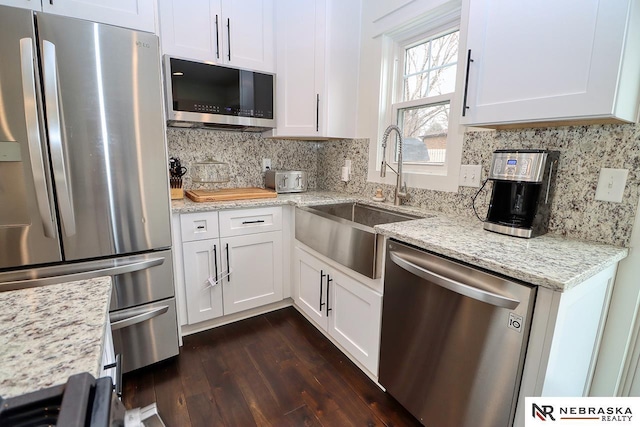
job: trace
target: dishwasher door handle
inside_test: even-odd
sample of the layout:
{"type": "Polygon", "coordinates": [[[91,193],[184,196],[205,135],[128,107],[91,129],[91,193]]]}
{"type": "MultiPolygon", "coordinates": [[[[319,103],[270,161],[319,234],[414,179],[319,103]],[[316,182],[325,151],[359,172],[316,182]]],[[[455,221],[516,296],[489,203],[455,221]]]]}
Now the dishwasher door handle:
{"type": "Polygon", "coordinates": [[[459,282],[426,269],[403,258],[397,252],[391,251],[389,253],[390,258],[395,264],[413,274],[437,285],[457,293],[482,302],[499,307],[510,309],[514,309],[520,304],[519,300],[514,299],[459,282]]]}

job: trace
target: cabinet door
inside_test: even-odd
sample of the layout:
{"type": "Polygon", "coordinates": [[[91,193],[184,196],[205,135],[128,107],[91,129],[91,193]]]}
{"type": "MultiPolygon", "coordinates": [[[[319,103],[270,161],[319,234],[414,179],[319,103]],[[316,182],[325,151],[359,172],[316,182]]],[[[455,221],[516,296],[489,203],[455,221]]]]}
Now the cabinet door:
{"type": "Polygon", "coordinates": [[[276,5],[277,33],[277,68],[276,79],[277,103],[277,127],[276,132],[278,136],[320,136],[319,110],[320,96],[319,89],[323,76],[318,72],[323,70],[324,58],[322,44],[324,36],[324,1],[308,0],[278,0],[276,5]]]}
{"type": "Polygon", "coordinates": [[[151,32],[155,32],[155,19],[154,0],[111,0],[107,1],[101,0],[56,0],[54,1],[43,1],[42,7],[45,12],[77,18],[139,30],[151,32]]]}
{"type": "Polygon", "coordinates": [[[220,278],[221,270],[219,241],[215,239],[206,240],[183,243],[183,254],[185,277],[185,288],[188,324],[193,324],[218,317],[223,314],[222,297],[222,287],[221,283],[212,284],[209,278],[220,278]]]}
{"type": "Polygon", "coordinates": [[[223,20],[221,28],[224,42],[223,54],[225,63],[237,67],[246,68],[259,71],[275,72],[274,49],[274,19],[273,0],[222,0],[222,6],[223,20]]]}
{"type": "Polygon", "coordinates": [[[549,0],[529,0],[522,2],[499,0],[472,0],[470,10],[467,45],[471,52],[469,71],[467,108],[461,124],[494,124],[602,117],[612,117],[625,38],[630,0],[571,0],[560,2],[549,0]]]}
{"type": "Polygon", "coordinates": [[[327,330],[326,301],[326,276],[328,271],[328,267],[316,258],[299,248],[295,248],[293,256],[294,266],[294,274],[293,278],[294,292],[294,296],[296,304],[306,315],[312,319],[323,329],[327,330]]]}
{"type": "Polygon", "coordinates": [[[329,273],[328,283],[329,289],[329,298],[327,302],[329,308],[328,333],[372,373],[377,375],[378,369],[381,320],[382,296],[365,285],[348,276],[334,270],[329,273]]]}
{"type": "Polygon", "coordinates": [[[4,5],[8,6],[28,9],[35,10],[42,10],[41,0],[0,0],[0,5],[4,5]]]}
{"type": "Polygon", "coordinates": [[[182,0],[159,0],[159,14],[162,51],[166,54],[196,60],[222,62],[222,40],[219,36],[223,30],[221,13],[220,0],[190,0],[187,5],[182,0]]]}
{"type": "Polygon", "coordinates": [[[224,306],[224,314],[226,315],[282,300],[283,296],[283,256],[282,231],[276,231],[221,239],[221,245],[224,251],[223,258],[224,273],[229,275],[223,280],[224,306]]]}

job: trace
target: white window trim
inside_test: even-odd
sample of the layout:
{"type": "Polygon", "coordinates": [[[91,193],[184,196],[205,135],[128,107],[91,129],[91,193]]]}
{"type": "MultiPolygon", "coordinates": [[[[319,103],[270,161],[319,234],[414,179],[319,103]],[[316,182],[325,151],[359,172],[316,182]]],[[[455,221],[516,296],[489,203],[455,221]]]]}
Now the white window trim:
{"type": "MultiPolygon", "coordinates": [[[[388,173],[385,179],[380,177],[382,157],[381,138],[388,124],[397,124],[397,109],[391,108],[395,93],[399,85],[395,84],[398,74],[398,66],[397,55],[413,42],[427,38],[431,35],[442,34],[456,29],[460,30],[456,80],[456,89],[450,100],[451,115],[447,140],[447,155],[444,165],[420,165],[418,170],[412,165],[403,165],[404,179],[409,187],[450,192],[457,192],[462,154],[462,148],[465,128],[460,123],[464,82],[464,69],[466,57],[466,17],[458,10],[454,13],[418,25],[412,24],[410,29],[402,29],[384,34],[380,37],[382,46],[381,91],[377,138],[370,141],[368,181],[373,182],[395,185],[396,177],[394,173],[388,173]]],[[[388,161],[396,167],[393,157],[393,149],[387,151],[388,161]]],[[[417,105],[424,104],[422,99],[417,105]]]]}

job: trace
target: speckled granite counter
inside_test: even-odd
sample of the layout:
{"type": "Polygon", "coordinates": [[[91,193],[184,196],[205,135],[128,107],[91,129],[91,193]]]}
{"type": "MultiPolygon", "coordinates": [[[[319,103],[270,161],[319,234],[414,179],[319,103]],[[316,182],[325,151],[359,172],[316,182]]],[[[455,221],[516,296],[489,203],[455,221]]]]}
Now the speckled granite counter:
{"type": "Polygon", "coordinates": [[[329,192],[308,192],[304,193],[279,194],[277,198],[255,199],[221,202],[194,202],[186,197],[180,200],[172,200],[172,213],[185,213],[202,212],[229,209],[237,209],[268,206],[297,205],[303,205],[329,203],[339,201],[358,200],[356,198],[329,192]]]}
{"type": "MultiPolygon", "coordinates": [[[[448,217],[441,213],[409,207],[397,207],[385,203],[384,208],[417,214],[426,218],[411,221],[375,226],[376,232],[448,257],[529,283],[561,291],[569,289],[626,257],[629,249],[595,243],[575,240],[549,234],[530,239],[524,239],[501,235],[483,230],[481,221],[459,217],[448,217]]],[[[360,197],[328,192],[309,192],[286,195],[280,195],[275,199],[250,200],[231,202],[197,203],[187,200],[172,203],[173,213],[182,213],[281,205],[309,205],[358,200],[371,205],[381,205],[360,197]]]]}
{"type": "Polygon", "coordinates": [[[424,249],[529,283],[561,291],[569,289],[626,257],[628,253],[628,249],[595,243],[573,240],[549,234],[530,239],[523,239],[498,234],[484,230],[481,222],[467,219],[436,216],[434,217],[399,223],[376,226],[375,229],[382,234],[415,245],[424,249]]]}
{"type": "Polygon", "coordinates": [[[7,398],[65,382],[70,375],[82,372],[88,372],[97,377],[100,372],[104,332],[108,319],[108,312],[111,293],[111,277],[103,277],[95,279],[65,283],[0,293],[0,378],[0,395],[7,398]]]}

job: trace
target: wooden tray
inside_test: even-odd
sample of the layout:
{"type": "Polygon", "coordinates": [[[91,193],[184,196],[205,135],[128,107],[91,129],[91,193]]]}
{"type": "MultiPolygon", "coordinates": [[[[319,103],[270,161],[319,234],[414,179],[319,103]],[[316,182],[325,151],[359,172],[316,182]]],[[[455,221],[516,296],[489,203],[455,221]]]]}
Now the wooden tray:
{"type": "Polygon", "coordinates": [[[210,190],[188,190],[185,192],[186,196],[195,202],[204,202],[227,201],[253,199],[272,198],[276,198],[278,194],[274,191],[255,187],[247,187],[245,188],[234,188],[222,189],[214,191],[210,190]]]}

